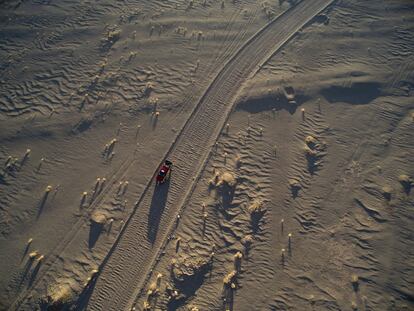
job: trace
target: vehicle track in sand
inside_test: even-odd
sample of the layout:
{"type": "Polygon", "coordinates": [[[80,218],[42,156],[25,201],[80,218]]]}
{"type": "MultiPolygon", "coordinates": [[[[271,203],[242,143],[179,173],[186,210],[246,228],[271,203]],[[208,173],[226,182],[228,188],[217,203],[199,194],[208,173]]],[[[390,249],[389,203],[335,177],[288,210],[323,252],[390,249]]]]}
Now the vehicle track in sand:
{"type": "Polygon", "coordinates": [[[276,52],[316,15],[335,1],[333,0],[305,0],[283,13],[268,24],[247,41],[222,68],[199,101],[197,107],[168,151],[167,157],[174,162],[173,177],[168,185],[155,188],[153,182],[148,184],[114,245],[103,264],[87,306],[87,310],[124,310],[130,308],[136,296],[144,286],[151,268],[168,241],[168,237],[173,232],[176,222],[176,217],[183,208],[197,181],[215,142],[232,108],[235,99],[244,82],[250,77],[276,52]]]}
{"type": "MultiPolygon", "coordinates": [[[[57,264],[59,264],[61,256],[69,246],[72,241],[77,239],[80,228],[90,221],[89,214],[94,210],[98,209],[117,187],[117,183],[121,180],[125,180],[125,177],[136,163],[137,159],[135,155],[136,150],[133,148],[126,158],[118,167],[113,169],[106,175],[107,179],[107,183],[103,190],[91,201],[87,209],[83,210],[77,221],[63,238],[60,243],[53,248],[50,252],[45,255],[45,259],[43,265],[37,273],[36,278],[32,285],[20,292],[9,307],[9,310],[18,310],[30,306],[30,302],[26,304],[31,298],[38,288],[44,286],[45,280],[50,270],[57,264]]],[[[226,64],[225,60],[237,51],[237,42],[244,39],[247,35],[248,26],[237,34],[238,40],[234,39],[227,45],[224,43],[230,38],[229,33],[236,16],[241,13],[238,11],[233,14],[231,19],[226,25],[227,38],[222,43],[221,48],[216,51],[213,63],[220,67],[226,64]]],[[[190,103],[198,100],[198,93],[193,90],[186,91],[185,99],[178,112],[178,116],[184,113],[185,109],[190,103]]],[[[204,68],[204,71],[198,70],[207,77],[200,83],[208,86],[208,77],[214,77],[214,69],[210,68],[204,68]]],[[[163,125],[172,128],[178,118],[176,117],[163,121],[163,125]]],[[[147,137],[143,140],[139,140],[139,144],[144,145],[152,139],[147,137]]],[[[249,25],[253,22],[254,16],[251,16],[246,23],[249,25]]],[[[193,112],[196,108],[197,107],[193,107],[193,112]]],[[[151,177],[149,183],[153,180],[151,177]]],[[[178,132],[182,133],[182,129],[178,132]]]]}

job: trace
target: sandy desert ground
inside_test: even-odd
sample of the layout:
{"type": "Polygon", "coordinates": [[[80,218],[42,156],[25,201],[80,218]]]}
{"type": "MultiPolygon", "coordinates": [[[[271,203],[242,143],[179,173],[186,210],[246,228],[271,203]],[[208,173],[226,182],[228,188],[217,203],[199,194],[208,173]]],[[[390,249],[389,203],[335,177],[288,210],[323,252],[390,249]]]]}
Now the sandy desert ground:
{"type": "Polygon", "coordinates": [[[292,1],[214,0],[151,0],[133,1],[59,0],[2,0],[0,10],[0,310],[374,310],[414,310],[414,54],[414,2],[407,0],[312,0],[292,1]],[[170,179],[157,187],[154,177],[165,158],[174,163],[170,179]]]}

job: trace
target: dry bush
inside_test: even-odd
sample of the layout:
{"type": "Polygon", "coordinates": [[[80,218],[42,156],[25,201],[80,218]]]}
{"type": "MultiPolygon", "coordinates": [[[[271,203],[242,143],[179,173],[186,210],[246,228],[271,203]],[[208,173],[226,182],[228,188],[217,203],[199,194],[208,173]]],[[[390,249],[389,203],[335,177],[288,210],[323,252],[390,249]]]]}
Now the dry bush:
{"type": "Polygon", "coordinates": [[[87,193],[86,191],[82,193],[81,200],[81,204],[80,202],[81,207],[83,206],[86,201],[88,193],[88,191],[87,193]]]}
{"type": "Polygon", "coordinates": [[[32,260],[36,259],[39,255],[39,253],[36,249],[36,251],[34,251],[30,253],[29,254],[29,258],[32,260]]]}
{"type": "Polygon", "coordinates": [[[308,146],[305,146],[304,151],[305,154],[308,160],[315,161],[317,159],[318,155],[317,150],[313,149],[308,146]]]}
{"type": "Polygon", "coordinates": [[[90,285],[91,281],[95,279],[95,276],[96,278],[99,271],[96,267],[95,269],[92,269],[89,276],[87,278],[83,285],[85,286],[83,287],[88,287],[86,286],[90,285]]]}
{"type": "Polygon", "coordinates": [[[268,19],[272,19],[275,15],[275,11],[272,8],[268,1],[263,1],[261,5],[262,5],[262,9],[268,19]]]}
{"type": "Polygon", "coordinates": [[[121,35],[121,30],[115,28],[111,28],[107,33],[105,37],[101,40],[101,44],[102,44],[101,48],[103,51],[107,51],[120,39],[121,35]]]}
{"type": "Polygon", "coordinates": [[[213,177],[209,180],[208,185],[209,183],[209,187],[220,187],[225,186],[231,188],[232,188],[236,185],[237,181],[235,176],[232,172],[227,172],[221,173],[217,171],[218,172],[215,172],[213,177]]]}
{"type": "Polygon", "coordinates": [[[293,197],[296,197],[298,194],[301,188],[301,186],[298,180],[294,179],[289,179],[288,181],[290,189],[291,189],[291,194],[292,192],[293,197]]]}
{"type": "Polygon", "coordinates": [[[382,193],[385,199],[389,201],[390,199],[391,201],[392,191],[393,193],[393,188],[387,185],[382,187],[382,193]]]}
{"type": "Polygon", "coordinates": [[[149,287],[147,292],[148,298],[148,299],[158,294],[159,292],[158,286],[157,286],[156,282],[152,282],[154,283],[151,283],[149,287]]]}
{"type": "Polygon", "coordinates": [[[316,145],[317,141],[313,136],[310,135],[305,138],[305,142],[308,146],[312,148],[313,147],[316,145]]]}
{"type": "Polygon", "coordinates": [[[236,168],[240,168],[241,166],[241,159],[240,155],[237,155],[235,158],[235,164],[236,168]]]}
{"type": "Polygon", "coordinates": [[[150,306],[154,305],[155,300],[158,295],[159,295],[160,291],[160,289],[162,274],[158,273],[155,281],[150,284],[147,291],[147,298],[143,305],[143,310],[151,310],[152,307],[150,306]]]}
{"type": "Polygon", "coordinates": [[[186,294],[182,293],[181,291],[170,284],[167,284],[165,290],[166,295],[168,302],[168,304],[173,304],[178,301],[182,301],[188,298],[186,294]]]}
{"type": "Polygon", "coordinates": [[[245,235],[247,236],[243,237],[241,241],[242,243],[245,247],[246,248],[250,248],[251,244],[252,244],[254,239],[252,235],[245,235]]]}
{"type": "Polygon", "coordinates": [[[223,279],[223,283],[225,287],[231,287],[232,284],[235,284],[237,276],[237,272],[238,271],[234,270],[232,271],[226,275],[225,276],[223,279]]]}
{"type": "Polygon", "coordinates": [[[62,310],[67,308],[73,303],[75,298],[75,294],[73,290],[68,282],[60,282],[52,285],[47,288],[47,296],[42,298],[42,303],[47,305],[47,310],[62,310]]]}
{"type": "Polygon", "coordinates": [[[305,138],[305,144],[304,151],[306,158],[308,162],[308,167],[309,171],[313,172],[320,164],[320,159],[326,154],[325,149],[326,151],[326,144],[320,141],[314,137],[310,135],[305,138]]]}
{"type": "Polygon", "coordinates": [[[356,302],[354,301],[352,301],[351,306],[352,310],[358,310],[358,307],[356,302]]]}
{"type": "Polygon", "coordinates": [[[234,266],[235,270],[240,271],[242,259],[243,259],[243,254],[239,251],[234,255],[233,260],[234,258],[234,266]]]}
{"type": "Polygon", "coordinates": [[[255,233],[259,228],[259,224],[265,212],[264,206],[262,201],[256,199],[249,205],[247,209],[250,214],[251,226],[255,233]]]}
{"type": "Polygon", "coordinates": [[[253,203],[250,204],[248,208],[248,212],[253,216],[254,215],[260,214],[264,212],[263,206],[263,202],[262,202],[259,200],[254,200],[253,203]]]}
{"type": "Polygon", "coordinates": [[[113,31],[109,31],[107,36],[107,40],[112,43],[113,43],[119,40],[121,35],[121,31],[119,30],[111,30],[113,31]]]}
{"type": "Polygon", "coordinates": [[[24,165],[26,161],[27,161],[30,156],[31,152],[31,149],[27,149],[26,152],[23,157],[21,163],[21,165],[24,165]]]}
{"type": "Polygon", "coordinates": [[[105,215],[102,213],[98,211],[95,211],[91,216],[91,221],[95,223],[100,225],[104,225],[105,224],[107,220],[105,215]]]}
{"type": "Polygon", "coordinates": [[[410,192],[411,188],[413,185],[413,181],[411,177],[405,174],[403,174],[399,176],[398,179],[404,190],[407,194],[410,192]]]}
{"type": "Polygon", "coordinates": [[[143,306],[143,311],[147,311],[151,310],[151,306],[149,302],[148,301],[144,301],[143,306]]]}
{"type": "Polygon", "coordinates": [[[154,85],[150,82],[148,82],[147,84],[146,82],[145,88],[144,86],[143,92],[145,96],[149,96],[150,94],[154,89],[154,85]]]}
{"type": "Polygon", "coordinates": [[[172,274],[174,281],[180,283],[192,280],[195,276],[199,275],[203,275],[210,269],[212,261],[212,257],[204,258],[196,256],[191,257],[186,257],[176,260],[172,266],[172,274]]]}
{"type": "Polygon", "coordinates": [[[216,187],[220,179],[220,174],[219,172],[215,172],[213,177],[209,180],[208,185],[209,183],[209,187],[216,187]]]}
{"type": "Polygon", "coordinates": [[[233,173],[229,172],[225,172],[219,176],[219,180],[217,184],[217,186],[226,185],[230,187],[234,187],[236,184],[236,179],[233,173]]]}
{"type": "Polygon", "coordinates": [[[358,275],[354,274],[351,277],[351,283],[355,291],[358,290],[359,284],[359,279],[358,275]]]}
{"type": "Polygon", "coordinates": [[[351,276],[351,280],[352,284],[357,284],[359,282],[359,278],[358,275],[354,274],[351,276]]]}

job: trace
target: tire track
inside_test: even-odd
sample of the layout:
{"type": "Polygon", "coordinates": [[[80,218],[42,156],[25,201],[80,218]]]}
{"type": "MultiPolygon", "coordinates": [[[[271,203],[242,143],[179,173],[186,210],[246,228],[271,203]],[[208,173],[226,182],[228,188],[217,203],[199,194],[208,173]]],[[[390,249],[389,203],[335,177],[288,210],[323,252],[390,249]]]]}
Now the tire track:
{"type": "MultiPolygon", "coordinates": [[[[102,204],[113,192],[116,187],[119,180],[125,179],[125,177],[129,171],[136,163],[135,151],[131,150],[130,154],[126,158],[119,166],[106,175],[107,179],[107,182],[103,190],[93,199],[88,208],[82,211],[82,215],[79,219],[72,227],[59,244],[54,247],[50,252],[46,254],[44,263],[38,273],[36,279],[31,286],[21,291],[14,300],[12,304],[9,308],[11,310],[19,310],[25,302],[33,293],[38,286],[43,282],[45,277],[52,267],[58,263],[60,255],[64,252],[69,245],[77,236],[79,229],[89,221],[88,215],[102,204]]],[[[184,112],[184,108],[193,101],[197,101],[196,92],[186,92],[185,104],[180,107],[179,116],[184,112]]],[[[218,50],[216,59],[213,62],[219,66],[223,66],[226,57],[218,50]]],[[[164,121],[163,123],[172,125],[177,121],[178,117],[164,121]]],[[[138,141],[142,146],[152,139],[148,138],[143,141],[138,141]]],[[[213,73],[214,69],[211,67],[205,75],[210,75],[213,73]]],[[[229,45],[235,50],[234,44],[235,40],[232,40],[229,45]]],[[[229,29],[234,20],[233,18],[227,25],[229,29]]],[[[246,30],[240,33],[243,38],[244,38],[246,34],[246,30]]],[[[241,12],[236,12],[233,17],[240,13],[241,12]]],[[[207,82],[204,78],[202,83],[207,82]]],[[[226,28],[226,32],[231,31],[226,28]]],[[[249,22],[250,25],[253,18],[249,22]]]]}
{"type": "Polygon", "coordinates": [[[317,14],[335,0],[304,0],[296,6],[283,13],[263,28],[247,41],[224,66],[202,96],[197,106],[168,152],[168,156],[176,165],[170,184],[155,189],[153,183],[149,183],[104,263],[88,305],[89,310],[117,310],[128,309],[144,284],[148,273],[174,230],[176,216],[184,206],[210,154],[211,147],[216,140],[232,108],[233,102],[244,81],[257,72],[261,65],[288,41],[317,14]]]}

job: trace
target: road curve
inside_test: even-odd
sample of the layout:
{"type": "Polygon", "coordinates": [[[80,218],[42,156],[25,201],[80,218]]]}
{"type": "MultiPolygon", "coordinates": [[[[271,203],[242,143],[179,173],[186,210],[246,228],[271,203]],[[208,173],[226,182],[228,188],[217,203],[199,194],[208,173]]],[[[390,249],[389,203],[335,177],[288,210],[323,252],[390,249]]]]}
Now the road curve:
{"type": "Polygon", "coordinates": [[[216,140],[232,108],[236,96],[242,85],[251,75],[295,34],[316,15],[335,0],[304,0],[297,5],[276,18],[263,28],[244,44],[224,66],[202,96],[196,108],[168,152],[168,158],[174,162],[175,168],[170,184],[155,188],[153,182],[148,185],[105,261],[87,305],[87,310],[123,310],[130,309],[135,297],[144,285],[151,268],[165,244],[170,233],[174,230],[176,217],[186,200],[203,168],[212,146],[216,140]]]}

